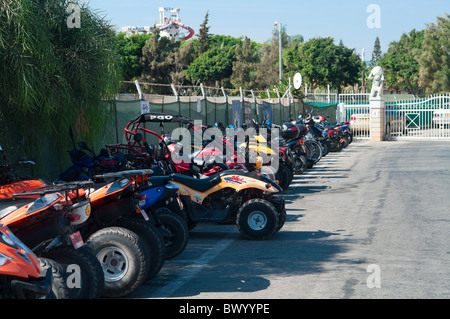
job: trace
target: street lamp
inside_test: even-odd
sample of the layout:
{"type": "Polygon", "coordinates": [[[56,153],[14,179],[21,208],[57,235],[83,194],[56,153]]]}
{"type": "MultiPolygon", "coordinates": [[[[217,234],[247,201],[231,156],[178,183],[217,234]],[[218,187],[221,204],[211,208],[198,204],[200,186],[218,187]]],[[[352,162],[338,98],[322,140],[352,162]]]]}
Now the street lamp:
{"type": "Polygon", "coordinates": [[[279,75],[280,83],[282,80],[282,23],[277,24],[279,23],[276,21],[275,20],[274,26],[277,30],[278,31],[279,43],[279,75]]]}

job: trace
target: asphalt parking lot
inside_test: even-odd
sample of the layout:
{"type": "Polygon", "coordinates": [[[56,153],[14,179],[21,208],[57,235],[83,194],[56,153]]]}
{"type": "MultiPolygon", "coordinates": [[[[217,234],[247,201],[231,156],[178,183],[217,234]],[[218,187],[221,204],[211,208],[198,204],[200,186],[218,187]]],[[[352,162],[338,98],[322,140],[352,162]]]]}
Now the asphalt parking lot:
{"type": "Polygon", "coordinates": [[[295,177],[290,187],[284,194],[287,205],[287,222],[280,232],[267,241],[249,241],[241,238],[235,225],[201,224],[191,231],[188,245],[184,252],[172,260],[166,261],[158,276],[141,287],[129,298],[244,299],[309,299],[450,298],[450,243],[447,236],[450,231],[450,143],[446,141],[439,142],[421,141],[398,141],[373,143],[366,141],[356,141],[340,153],[330,153],[314,167],[295,177]]]}

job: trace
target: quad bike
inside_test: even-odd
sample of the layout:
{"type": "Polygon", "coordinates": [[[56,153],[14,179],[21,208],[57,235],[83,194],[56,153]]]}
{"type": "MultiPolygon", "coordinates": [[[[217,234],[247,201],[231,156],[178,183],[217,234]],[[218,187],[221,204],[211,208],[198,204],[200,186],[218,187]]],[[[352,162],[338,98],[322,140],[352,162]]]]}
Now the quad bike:
{"type": "MultiPolygon", "coordinates": [[[[255,167],[259,165],[256,160],[252,161],[248,160],[250,153],[255,153],[259,156],[261,152],[267,155],[276,155],[276,153],[265,145],[260,145],[264,142],[251,143],[248,139],[240,145],[231,140],[225,138],[217,143],[222,143],[223,147],[219,148],[211,145],[212,140],[208,140],[203,144],[201,149],[194,149],[193,154],[189,157],[189,161],[181,161],[173,162],[173,156],[176,143],[171,139],[170,134],[164,133],[164,123],[175,123],[186,125],[188,129],[192,129],[201,135],[207,126],[196,127],[193,120],[179,115],[171,115],[164,113],[159,113],[153,112],[140,115],[131,120],[125,129],[126,144],[116,144],[106,145],[112,154],[116,154],[120,151],[125,152],[131,152],[141,160],[133,165],[136,167],[154,168],[161,161],[165,163],[165,169],[174,172],[199,177],[199,175],[211,176],[227,169],[244,166],[249,170],[260,169],[255,167]],[[155,136],[160,140],[158,144],[150,146],[146,141],[141,132],[150,134],[155,136]],[[142,123],[159,123],[161,128],[161,135],[142,126],[142,123]],[[214,161],[205,165],[205,157],[214,158],[218,157],[222,159],[218,162],[214,161]],[[241,146],[244,150],[243,152],[236,152],[241,146]],[[226,157],[227,161],[223,162],[226,157]]],[[[278,183],[286,189],[292,180],[292,176],[283,158],[279,163],[279,171],[284,173],[279,175],[269,166],[264,165],[263,172],[272,179],[276,181],[281,177],[284,179],[278,183]]]]}
{"type": "Polygon", "coordinates": [[[105,287],[103,295],[110,297],[122,297],[130,294],[146,281],[151,279],[158,273],[166,259],[173,258],[181,253],[187,245],[188,237],[187,225],[183,219],[172,211],[177,204],[177,187],[169,181],[170,177],[166,176],[158,177],[152,177],[152,170],[126,170],[117,172],[106,173],[94,176],[96,190],[89,195],[92,209],[92,218],[79,227],[83,238],[87,238],[87,244],[94,252],[101,263],[105,274],[105,287]],[[129,232],[135,233],[138,237],[131,236],[129,232]],[[132,237],[134,243],[128,240],[132,237]],[[100,180],[107,184],[100,184],[100,180]]]}
{"type": "Polygon", "coordinates": [[[173,174],[173,181],[178,185],[179,190],[190,228],[194,227],[196,223],[205,221],[226,222],[232,221],[236,223],[238,229],[243,236],[249,239],[256,240],[268,239],[283,227],[286,217],[283,198],[276,197],[272,195],[283,190],[275,182],[260,173],[242,170],[233,169],[221,172],[211,177],[199,179],[181,174],[173,174]]]}
{"type": "Polygon", "coordinates": [[[68,168],[57,178],[56,183],[71,181],[90,180],[96,174],[115,171],[119,170],[123,170],[127,168],[127,159],[123,153],[118,153],[113,157],[109,157],[106,149],[102,149],[98,155],[90,148],[88,146],[86,142],[81,142],[79,147],[76,145],[73,131],[71,127],[69,127],[69,133],[73,146],[72,150],[68,151],[72,164],[73,165],[68,168]],[[91,154],[90,156],[87,152],[91,154]]]}
{"type": "Polygon", "coordinates": [[[28,191],[12,194],[12,200],[6,200],[1,203],[3,208],[0,212],[0,222],[8,227],[14,234],[40,257],[48,258],[67,265],[79,265],[78,284],[70,290],[71,298],[98,298],[104,285],[101,266],[89,248],[85,246],[80,234],[76,230],[77,225],[90,218],[90,204],[83,187],[88,187],[92,182],[79,182],[75,184],[51,185],[28,191]],[[30,197],[37,197],[37,199],[30,199],[30,197]]]}
{"type": "MultiPolygon", "coordinates": [[[[257,147],[258,153],[262,152],[268,155],[279,155],[279,160],[277,174],[279,183],[283,190],[286,190],[289,186],[293,179],[294,171],[294,167],[295,161],[294,154],[289,147],[283,144],[279,138],[272,138],[272,130],[279,130],[280,128],[275,125],[263,124],[263,125],[253,120],[253,124],[256,130],[256,134],[255,138],[258,143],[265,143],[270,147],[264,148],[258,147],[258,144],[253,143],[252,147],[257,147]],[[261,135],[260,132],[261,128],[266,129],[268,140],[261,135]]],[[[282,135],[284,130],[281,130],[282,135]]]]}
{"type": "Polygon", "coordinates": [[[5,226],[0,223],[0,232],[1,236],[0,245],[0,299],[35,299],[39,298],[54,299],[65,299],[69,298],[69,290],[65,280],[64,270],[62,265],[52,260],[44,258],[39,258],[5,226]]]}
{"type": "MultiPolygon", "coordinates": [[[[134,183],[135,194],[139,187],[143,187],[141,197],[145,197],[148,194],[147,198],[152,198],[151,205],[149,200],[146,201],[145,210],[151,210],[151,214],[157,214],[158,218],[152,218],[150,219],[162,234],[165,241],[166,250],[165,259],[172,259],[183,251],[187,243],[188,238],[186,228],[182,219],[163,205],[164,196],[169,193],[168,200],[171,202],[176,198],[176,185],[170,183],[169,178],[160,178],[156,176],[152,176],[144,183],[134,183]],[[166,191],[160,193],[161,189],[166,191]]],[[[136,179],[134,175],[140,175],[144,172],[140,170],[129,170],[128,160],[132,159],[136,159],[136,155],[119,152],[111,156],[106,149],[102,149],[97,157],[96,153],[83,142],[80,143],[81,147],[77,148],[72,130],[70,128],[70,135],[75,148],[70,152],[72,161],[72,165],[62,174],[58,180],[60,182],[82,179],[91,179],[96,181],[95,175],[98,179],[107,178],[112,179],[116,178],[118,179],[128,177],[130,182],[136,179]],[[130,171],[128,175],[124,175],[126,171],[130,171]],[[115,175],[114,172],[122,172],[115,175]],[[90,156],[85,150],[91,153],[90,156]],[[76,160],[80,158],[84,160],[76,160]]],[[[105,195],[98,190],[91,195],[91,200],[95,198],[95,202],[91,203],[93,207],[104,203],[105,195]]],[[[130,186],[126,183],[123,188],[118,188],[114,193],[123,192],[130,186]]],[[[170,208],[176,212],[181,210],[172,203],[170,208]]],[[[127,199],[131,201],[130,192],[127,192],[127,199]]],[[[120,193],[121,199],[125,199],[123,193],[120,193]]],[[[108,197],[112,197],[113,193],[108,193],[108,197]]],[[[136,203],[130,203],[130,208],[136,203]]],[[[135,212],[135,207],[130,211],[135,212]]]]}
{"type": "MultiPolygon", "coordinates": [[[[0,145],[0,155],[1,153],[4,160],[3,165],[0,165],[0,200],[11,199],[13,194],[19,192],[30,190],[45,186],[45,181],[38,179],[33,180],[26,176],[20,176],[16,173],[16,169],[24,167],[31,167],[36,164],[33,161],[20,159],[12,163],[8,160],[4,151],[0,145]]],[[[19,147],[23,144],[23,140],[21,139],[19,147]]]]}
{"type": "Polygon", "coordinates": [[[283,124],[285,134],[281,133],[284,139],[284,143],[291,149],[294,154],[295,160],[294,171],[297,175],[303,173],[305,169],[313,167],[318,162],[319,162],[323,155],[323,149],[321,145],[312,135],[308,126],[304,124],[302,119],[296,123],[286,122],[283,124]],[[297,131],[297,133],[293,133],[297,131]]]}
{"type": "MultiPolygon", "coordinates": [[[[286,217],[284,199],[272,195],[279,192],[283,189],[274,181],[254,170],[250,171],[243,169],[224,170],[207,178],[199,178],[177,173],[173,174],[173,182],[178,185],[179,191],[186,216],[187,223],[190,230],[197,223],[203,221],[210,221],[223,222],[234,221],[242,234],[249,239],[268,239],[280,229],[284,224],[286,217]]],[[[167,146],[163,136],[140,126],[143,122],[160,122],[161,128],[163,123],[176,120],[191,123],[189,119],[183,117],[161,113],[147,113],[134,118],[128,125],[125,131],[129,149],[135,150],[136,154],[153,156],[154,163],[163,161],[171,154],[164,152],[167,146]],[[138,134],[139,130],[159,136],[160,143],[151,148],[143,138],[133,139],[138,134]]],[[[110,149],[117,147],[119,145],[111,145],[110,149]]]]}

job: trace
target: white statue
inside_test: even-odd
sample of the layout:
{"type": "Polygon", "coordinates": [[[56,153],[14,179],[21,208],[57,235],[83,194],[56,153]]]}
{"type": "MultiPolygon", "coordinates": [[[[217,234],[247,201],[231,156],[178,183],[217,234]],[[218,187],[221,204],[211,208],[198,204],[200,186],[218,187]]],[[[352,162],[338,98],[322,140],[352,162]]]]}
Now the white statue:
{"type": "Polygon", "coordinates": [[[370,75],[369,73],[368,79],[372,80],[373,78],[371,92],[369,97],[381,97],[383,93],[383,89],[384,75],[382,68],[378,66],[377,66],[372,69],[370,75]]]}

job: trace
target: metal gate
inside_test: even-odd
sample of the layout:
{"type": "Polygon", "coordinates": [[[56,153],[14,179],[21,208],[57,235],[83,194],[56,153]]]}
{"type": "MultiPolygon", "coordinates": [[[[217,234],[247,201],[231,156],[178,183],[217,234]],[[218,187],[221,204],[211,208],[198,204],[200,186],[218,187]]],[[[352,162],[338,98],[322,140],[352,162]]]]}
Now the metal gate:
{"type": "Polygon", "coordinates": [[[338,110],[339,118],[343,121],[349,121],[351,130],[354,138],[361,139],[370,139],[370,127],[371,121],[370,117],[369,94],[363,93],[351,93],[349,94],[339,94],[339,99],[338,110]]]}
{"type": "MultiPolygon", "coordinates": [[[[437,140],[446,139],[450,140],[450,93],[429,96],[425,98],[417,98],[413,100],[401,100],[385,101],[385,140],[413,139],[435,139],[437,140]]],[[[367,139],[370,138],[370,117],[369,94],[339,94],[339,111],[342,121],[349,121],[353,133],[355,138],[367,139]]]]}
{"type": "Polygon", "coordinates": [[[394,101],[385,103],[386,117],[386,137],[393,140],[402,139],[450,139],[450,94],[439,94],[409,101],[394,101]]]}

